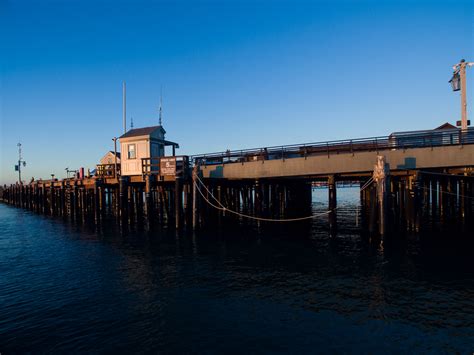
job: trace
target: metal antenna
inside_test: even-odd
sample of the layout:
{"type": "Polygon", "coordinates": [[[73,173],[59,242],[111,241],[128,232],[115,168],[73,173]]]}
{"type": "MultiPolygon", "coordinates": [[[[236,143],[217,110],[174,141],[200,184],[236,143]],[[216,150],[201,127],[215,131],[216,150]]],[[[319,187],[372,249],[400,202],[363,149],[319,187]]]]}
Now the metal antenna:
{"type": "Polygon", "coordinates": [[[159,125],[162,126],[162,88],[160,88],[160,98],[159,115],[159,125]]]}
{"type": "Polygon", "coordinates": [[[123,81],[123,126],[124,134],[125,134],[127,130],[126,127],[126,83],[127,82],[123,81]]]}
{"type": "Polygon", "coordinates": [[[132,130],[134,128],[133,117],[131,117],[131,121],[130,126],[132,130]]]}

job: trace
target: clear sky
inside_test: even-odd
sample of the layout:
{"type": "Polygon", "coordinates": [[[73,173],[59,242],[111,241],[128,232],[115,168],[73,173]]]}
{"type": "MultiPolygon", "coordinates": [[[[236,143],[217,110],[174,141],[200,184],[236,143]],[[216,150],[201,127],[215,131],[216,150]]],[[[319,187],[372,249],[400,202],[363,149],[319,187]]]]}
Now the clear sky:
{"type": "MultiPolygon", "coordinates": [[[[121,80],[127,81],[127,117],[133,117],[135,127],[157,125],[160,87],[163,86],[164,120],[168,140],[180,142],[180,154],[192,154],[233,149],[384,135],[395,131],[433,128],[447,121],[453,123],[460,117],[459,93],[453,93],[448,83],[452,73],[452,66],[462,58],[474,62],[474,4],[473,0],[321,1],[232,1],[102,1],[96,0],[32,1],[0,0],[0,151],[0,183],[10,183],[16,179],[17,142],[21,140],[27,166],[24,170],[24,179],[66,175],[64,168],[93,167],[107,150],[113,149],[112,137],[122,134],[121,80]]],[[[468,72],[468,103],[473,121],[474,71],[472,67],[468,72]]]]}

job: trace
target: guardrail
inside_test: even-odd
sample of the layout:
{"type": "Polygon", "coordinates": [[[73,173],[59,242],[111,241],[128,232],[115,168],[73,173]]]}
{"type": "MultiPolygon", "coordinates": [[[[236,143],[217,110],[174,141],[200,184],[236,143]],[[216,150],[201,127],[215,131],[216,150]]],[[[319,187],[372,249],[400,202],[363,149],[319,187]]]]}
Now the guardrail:
{"type": "Polygon", "coordinates": [[[310,143],[276,146],[261,148],[246,149],[196,155],[190,157],[194,164],[210,165],[241,162],[241,163],[260,160],[289,159],[299,157],[305,157],[315,155],[327,155],[343,153],[354,153],[364,151],[376,151],[390,149],[394,150],[401,149],[432,147],[455,145],[474,144],[474,128],[463,131],[456,129],[421,131],[394,133],[388,136],[310,143]]]}
{"type": "MultiPolygon", "coordinates": [[[[100,164],[96,165],[96,171],[95,176],[99,177],[100,178],[114,178],[116,174],[115,171],[115,164],[100,164]]],[[[121,166],[119,162],[117,165],[117,174],[119,177],[120,173],[120,168],[121,166]]]]}

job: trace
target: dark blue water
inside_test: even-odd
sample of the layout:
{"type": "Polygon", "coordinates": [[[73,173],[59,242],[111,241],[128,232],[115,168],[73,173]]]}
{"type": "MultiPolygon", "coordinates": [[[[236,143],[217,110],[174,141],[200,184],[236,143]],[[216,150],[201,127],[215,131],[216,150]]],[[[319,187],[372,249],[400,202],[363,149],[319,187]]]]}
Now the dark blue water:
{"type": "MultiPolygon", "coordinates": [[[[123,231],[113,224],[96,227],[73,224],[0,204],[0,354],[24,352],[104,352],[119,351],[181,353],[266,352],[317,353],[346,353],[457,352],[471,354],[474,350],[474,238],[454,236],[406,235],[388,240],[368,239],[361,229],[356,190],[342,189],[339,198],[345,207],[338,211],[338,237],[329,237],[326,217],[296,226],[245,226],[241,225],[177,234],[172,229],[123,231]]],[[[327,191],[316,191],[314,200],[325,201],[327,191]]],[[[315,203],[315,210],[325,210],[325,203],[315,203]]]]}

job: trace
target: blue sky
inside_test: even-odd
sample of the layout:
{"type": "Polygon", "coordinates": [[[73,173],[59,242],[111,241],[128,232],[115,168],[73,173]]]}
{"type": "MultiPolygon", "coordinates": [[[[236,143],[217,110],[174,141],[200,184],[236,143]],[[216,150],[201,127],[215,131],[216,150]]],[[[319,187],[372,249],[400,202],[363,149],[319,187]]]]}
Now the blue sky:
{"type": "MultiPolygon", "coordinates": [[[[454,123],[460,116],[459,94],[451,91],[448,83],[453,65],[463,58],[474,61],[474,6],[472,1],[281,1],[230,1],[16,1],[0,0],[0,183],[12,183],[17,177],[13,169],[17,155],[17,141],[21,140],[27,166],[24,170],[25,179],[65,175],[64,168],[93,167],[107,150],[113,149],[112,137],[122,134],[121,81],[127,81],[127,117],[133,117],[135,127],[158,124],[159,87],[163,87],[164,121],[168,139],[179,142],[181,155],[226,150],[338,139],[386,135],[393,131],[433,128],[447,121],[454,123]]],[[[468,105],[473,120],[474,68],[468,71],[468,105]]]]}

